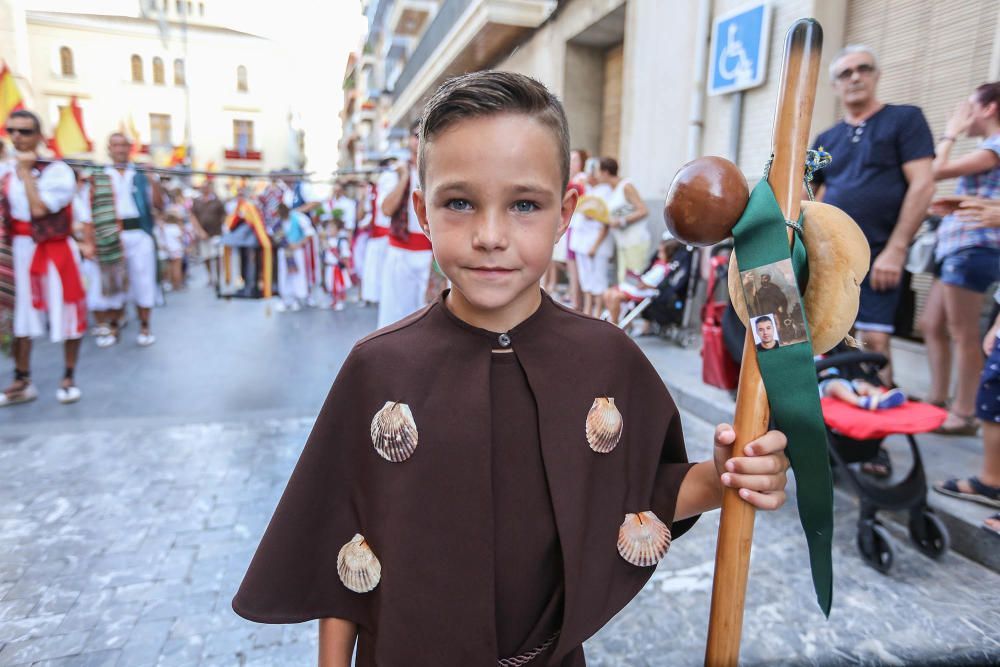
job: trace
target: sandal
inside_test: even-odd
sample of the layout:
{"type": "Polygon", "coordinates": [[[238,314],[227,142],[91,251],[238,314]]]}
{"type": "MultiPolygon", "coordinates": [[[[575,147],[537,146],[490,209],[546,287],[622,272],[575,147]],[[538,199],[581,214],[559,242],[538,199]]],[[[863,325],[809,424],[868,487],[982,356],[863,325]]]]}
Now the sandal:
{"type": "Polygon", "coordinates": [[[0,394],[0,407],[6,407],[22,403],[30,402],[38,397],[38,392],[34,385],[29,380],[23,379],[18,379],[0,394]]]}
{"type": "Polygon", "coordinates": [[[936,434],[962,436],[974,436],[978,433],[979,427],[979,423],[975,415],[965,416],[958,415],[950,411],[944,423],[932,432],[936,434]],[[958,423],[954,426],[946,426],[949,420],[958,423]]]}
{"type": "Polygon", "coordinates": [[[1000,513],[997,513],[986,519],[982,525],[982,528],[1000,537],[1000,513]]]}
{"type": "Polygon", "coordinates": [[[962,491],[959,487],[960,480],[956,477],[934,485],[934,490],[945,495],[975,502],[1000,509],[1000,487],[995,487],[984,484],[977,477],[973,476],[964,480],[968,487],[972,489],[972,493],[962,491]]]}
{"type": "Polygon", "coordinates": [[[892,463],[888,453],[884,448],[880,446],[878,452],[874,458],[862,464],[861,471],[867,475],[877,479],[888,479],[892,474],[892,463]]]}

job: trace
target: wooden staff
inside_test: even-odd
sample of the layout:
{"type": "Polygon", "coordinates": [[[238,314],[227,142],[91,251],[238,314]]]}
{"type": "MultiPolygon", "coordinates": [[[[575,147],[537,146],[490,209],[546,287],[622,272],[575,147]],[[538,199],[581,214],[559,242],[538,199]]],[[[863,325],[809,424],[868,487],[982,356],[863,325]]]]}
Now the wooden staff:
{"type": "MultiPolygon", "coordinates": [[[[786,38],[772,140],[773,159],[767,179],[786,220],[798,220],[805,162],[819,70],[823,30],[814,19],[800,19],[789,29],[786,38]]],[[[739,497],[737,489],[725,488],[722,503],[705,662],[710,667],[736,666],[738,661],[754,521],[754,508],[739,497]]],[[[736,402],[734,455],[740,455],[747,444],[766,432],[769,420],[769,406],[757,361],[753,333],[747,328],[736,402]]],[[[789,228],[788,237],[791,243],[792,232],[789,228]]]]}

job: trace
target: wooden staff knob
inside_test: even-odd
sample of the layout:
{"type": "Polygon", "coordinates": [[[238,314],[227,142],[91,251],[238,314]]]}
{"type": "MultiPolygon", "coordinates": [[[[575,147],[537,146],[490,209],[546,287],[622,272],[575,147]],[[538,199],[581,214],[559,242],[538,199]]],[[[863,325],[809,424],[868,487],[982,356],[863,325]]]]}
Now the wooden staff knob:
{"type": "Polygon", "coordinates": [[[684,165],[676,174],[667,193],[663,213],[667,228],[673,236],[685,243],[698,246],[712,245],[728,238],[743,212],[749,199],[749,190],[747,182],[739,168],[730,161],[720,157],[710,156],[696,159],[684,165]]]}

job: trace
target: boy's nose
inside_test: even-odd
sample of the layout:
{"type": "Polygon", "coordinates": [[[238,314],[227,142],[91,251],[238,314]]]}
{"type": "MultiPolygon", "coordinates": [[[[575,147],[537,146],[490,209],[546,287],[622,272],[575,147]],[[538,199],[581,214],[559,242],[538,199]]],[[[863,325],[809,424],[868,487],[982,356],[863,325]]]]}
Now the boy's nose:
{"type": "Polygon", "coordinates": [[[485,212],[476,228],[474,242],[477,247],[492,249],[502,248],[506,246],[506,226],[502,213],[492,212],[485,212]]]}

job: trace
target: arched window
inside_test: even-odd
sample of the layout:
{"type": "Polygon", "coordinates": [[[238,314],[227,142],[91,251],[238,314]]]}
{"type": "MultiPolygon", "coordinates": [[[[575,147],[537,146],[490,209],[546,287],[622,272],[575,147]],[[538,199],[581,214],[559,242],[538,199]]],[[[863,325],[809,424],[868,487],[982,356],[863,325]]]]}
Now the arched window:
{"type": "Polygon", "coordinates": [[[143,82],[144,80],[143,65],[142,58],[136,54],[131,55],[131,77],[133,82],[143,82]]]}
{"type": "Polygon", "coordinates": [[[186,84],[184,65],[184,61],[181,59],[175,59],[173,63],[174,79],[174,84],[178,86],[185,86],[186,84]]]}
{"type": "Polygon", "coordinates": [[[75,76],[75,70],[72,50],[69,47],[63,46],[59,48],[60,66],[60,71],[63,76],[75,76]]]}
{"type": "Polygon", "coordinates": [[[152,62],[153,74],[153,83],[163,85],[165,82],[165,78],[164,67],[162,59],[158,57],[154,57],[152,62]]]}
{"type": "Polygon", "coordinates": [[[205,3],[203,2],[199,2],[198,5],[199,13],[200,17],[205,15],[205,3]]]}
{"type": "Polygon", "coordinates": [[[237,90],[240,92],[247,92],[248,90],[247,71],[245,66],[241,65],[237,69],[237,90]]]}
{"type": "Polygon", "coordinates": [[[179,15],[183,13],[184,4],[183,0],[176,0],[175,5],[176,11],[179,15]]]}

